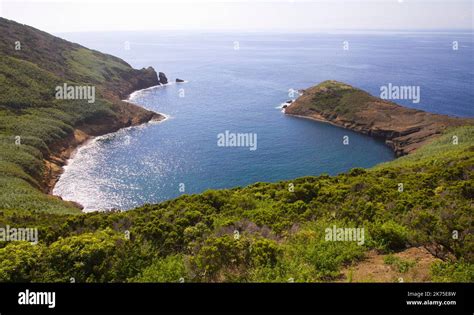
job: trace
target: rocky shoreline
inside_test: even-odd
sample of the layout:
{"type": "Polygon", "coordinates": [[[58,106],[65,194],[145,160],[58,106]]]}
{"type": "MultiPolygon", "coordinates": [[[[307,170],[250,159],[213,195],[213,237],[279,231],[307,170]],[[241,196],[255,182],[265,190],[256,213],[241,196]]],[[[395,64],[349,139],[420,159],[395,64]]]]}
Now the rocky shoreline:
{"type": "Polygon", "coordinates": [[[318,85],[302,91],[302,95],[284,109],[285,114],[293,116],[306,118],[327,123],[381,139],[399,156],[409,154],[441,134],[448,128],[466,125],[474,125],[474,119],[466,118],[460,118],[426,112],[401,106],[392,102],[375,97],[366,92],[343,83],[335,81],[326,81],[318,85]]]}

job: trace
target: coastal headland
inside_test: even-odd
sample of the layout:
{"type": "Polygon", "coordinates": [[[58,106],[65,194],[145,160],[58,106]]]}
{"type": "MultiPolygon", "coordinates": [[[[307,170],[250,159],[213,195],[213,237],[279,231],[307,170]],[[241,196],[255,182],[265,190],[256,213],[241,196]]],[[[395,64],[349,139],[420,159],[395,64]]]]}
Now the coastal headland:
{"type": "Polygon", "coordinates": [[[324,81],[316,86],[303,90],[301,96],[285,108],[285,114],[295,116],[307,118],[328,123],[385,140],[385,143],[391,147],[397,156],[409,154],[443,133],[448,128],[474,124],[474,119],[466,118],[459,118],[446,115],[441,115],[404,107],[390,101],[373,96],[362,90],[337,81],[324,81]]]}

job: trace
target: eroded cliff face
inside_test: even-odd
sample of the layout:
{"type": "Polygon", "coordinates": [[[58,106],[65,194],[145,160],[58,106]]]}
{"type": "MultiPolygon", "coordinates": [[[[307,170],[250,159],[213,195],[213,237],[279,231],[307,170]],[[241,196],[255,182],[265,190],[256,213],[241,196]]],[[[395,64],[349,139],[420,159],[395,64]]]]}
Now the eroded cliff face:
{"type": "Polygon", "coordinates": [[[397,156],[408,154],[412,152],[440,134],[447,128],[474,124],[474,119],[454,117],[430,113],[419,110],[407,108],[371,95],[366,92],[343,83],[335,81],[326,81],[318,85],[302,91],[303,94],[285,109],[285,114],[304,117],[329,123],[358,132],[383,139],[393,149],[397,156]]]}
{"type": "Polygon", "coordinates": [[[121,99],[126,99],[132,92],[154,86],[161,84],[160,83],[157,73],[153,67],[149,67],[138,70],[136,69],[129,69],[125,71],[120,71],[120,80],[116,80],[106,83],[105,88],[112,93],[111,97],[115,96],[121,99]]]}

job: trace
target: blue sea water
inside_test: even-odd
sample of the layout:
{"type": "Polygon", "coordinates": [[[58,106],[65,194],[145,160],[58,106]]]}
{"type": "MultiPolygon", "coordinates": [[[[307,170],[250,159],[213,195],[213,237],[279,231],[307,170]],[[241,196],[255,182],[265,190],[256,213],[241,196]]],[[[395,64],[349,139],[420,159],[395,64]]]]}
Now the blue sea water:
{"type": "Polygon", "coordinates": [[[302,89],[330,79],[346,82],[378,96],[383,84],[420,86],[421,96],[419,104],[405,99],[397,102],[403,105],[433,112],[461,116],[474,116],[474,77],[473,38],[471,33],[455,32],[354,33],[274,34],[250,33],[122,32],[118,33],[72,33],[59,36],[97,50],[118,56],[137,68],[151,66],[167,74],[171,82],[177,77],[188,82],[141,91],[132,95],[131,101],[147,108],[170,116],[166,121],[123,130],[98,138],[82,147],[69,162],[53,192],[65,199],[79,202],[88,210],[115,208],[127,209],[147,203],[159,202],[184,194],[198,193],[210,189],[242,186],[261,181],[270,182],[323,173],[336,174],[357,167],[369,167],[394,158],[392,151],[378,140],[330,125],[309,120],[285,116],[277,107],[290,98],[288,89],[302,89]],[[257,134],[257,150],[252,151],[247,147],[221,147],[217,145],[217,134],[227,131],[257,134]],[[349,135],[349,145],[343,145],[343,138],[349,135]],[[458,50],[452,50],[453,40],[458,42],[458,50]],[[343,49],[344,40],[349,45],[348,51],[343,49]]]}

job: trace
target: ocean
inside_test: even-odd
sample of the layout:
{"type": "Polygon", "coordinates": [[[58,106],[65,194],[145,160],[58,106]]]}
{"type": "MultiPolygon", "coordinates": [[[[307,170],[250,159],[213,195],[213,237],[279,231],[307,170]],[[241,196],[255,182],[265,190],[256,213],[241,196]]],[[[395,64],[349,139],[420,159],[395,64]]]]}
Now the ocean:
{"type": "Polygon", "coordinates": [[[474,107],[471,102],[474,97],[474,51],[472,34],[467,32],[376,32],[296,34],[262,33],[192,33],[176,32],[126,32],[57,34],[64,38],[94,49],[120,57],[136,68],[151,66],[167,74],[170,84],[133,93],[130,101],[168,116],[165,121],[129,128],[97,138],[78,149],[52,192],[65,199],[79,202],[88,211],[116,208],[125,210],[148,203],[156,203],[186,194],[200,193],[208,189],[230,188],[260,182],[270,182],[323,174],[335,175],[355,167],[369,167],[395,158],[391,150],[379,140],[327,124],[283,115],[279,106],[293,97],[291,91],[310,87],[326,80],[339,80],[379,96],[381,85],[419,86],[420,101],[396,100],[401,105],[433,112],[459,116],[474,117],[474,107]],[[223,146],[218,144],[219,134],[244,134],[256,140],[254,146],[223,146]],[[342,142],[345,136],[350,140],[347,146],[342,142]],[[183,79],[185,83],[174,83],[176,78],[183,79]]]}

